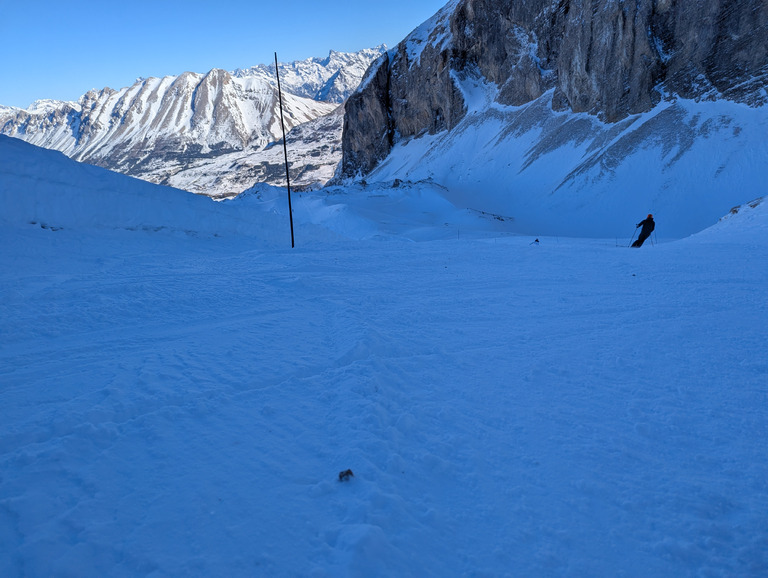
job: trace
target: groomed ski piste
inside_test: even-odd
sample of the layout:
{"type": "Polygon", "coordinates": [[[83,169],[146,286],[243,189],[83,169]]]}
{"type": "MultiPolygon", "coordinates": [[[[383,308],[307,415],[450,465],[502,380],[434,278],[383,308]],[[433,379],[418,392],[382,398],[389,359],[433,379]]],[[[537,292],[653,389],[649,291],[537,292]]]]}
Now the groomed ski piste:
{"type": "Polygon", "coordinates": [[[626,239],[515,235],[513,220],[452,205],[435,184],[368,185],[294,195],[296,249],[291,249],[284,191],[263,187],[223,203],[121,177],[8,138],[0,138],[0,575],[6,577],[235,576],[763,576],[768,574],[768,298],[768,203],[752,202],[692,236],[668,237],[660,216],[656,234],[640,249],[627,249],[636,220],[626,223],[626,239]]]}

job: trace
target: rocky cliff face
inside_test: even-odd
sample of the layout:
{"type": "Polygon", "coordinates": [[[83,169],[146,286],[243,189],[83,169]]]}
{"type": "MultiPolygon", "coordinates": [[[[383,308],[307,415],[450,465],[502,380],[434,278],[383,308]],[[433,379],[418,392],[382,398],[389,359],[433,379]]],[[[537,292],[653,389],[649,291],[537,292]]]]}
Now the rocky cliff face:
{"type": "Polygon", "coordinates": [[[727,99],[752,105],[764,104],[768,99],[768,0],[700,0],[692,1],[650,0],[454,0],[371,67],[363,86],[347,101],[343,143],[342,175],[366,174],[384,158],[399,139],[453,129],[467,112],[466,97],[459,88],[461,80],[473,76],[497,86],[496,102],[505,105],[523,105],[552,90],[552,108],[592,114],[611,124],[637,113],[648,111],[663,98],[678,96],[696,99],[727,99]]]}

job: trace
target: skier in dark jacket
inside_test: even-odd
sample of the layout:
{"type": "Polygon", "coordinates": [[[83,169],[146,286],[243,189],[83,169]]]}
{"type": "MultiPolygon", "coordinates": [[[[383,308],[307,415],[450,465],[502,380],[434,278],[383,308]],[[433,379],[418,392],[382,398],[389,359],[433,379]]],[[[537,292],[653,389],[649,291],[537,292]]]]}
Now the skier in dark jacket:
{"type": "Polygon", "coordinates": [[[645,240],[648,238],[655,228],[655,223],[652,214],[649,214],[646,219],[637,224],[636,228],[643,226],[637,240],[630,246],[635,247],[641,247],[645,240]]]}

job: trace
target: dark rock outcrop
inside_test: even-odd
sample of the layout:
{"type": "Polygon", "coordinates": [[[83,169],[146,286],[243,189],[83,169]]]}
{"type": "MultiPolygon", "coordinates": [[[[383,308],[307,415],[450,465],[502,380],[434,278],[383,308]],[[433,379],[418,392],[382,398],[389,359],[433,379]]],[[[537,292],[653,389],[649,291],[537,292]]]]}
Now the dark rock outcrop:
{"type": "Polygon", "coordinates": [[[361,145],[350,152],[343,161],[342,171],[352,171],[359,167],[364,172],[370,171],[380,159],[387,155],[393,144],[393,130],[391,126],[391,102],[389,84],[389,57],[385,54],[376,61],[369,70],[369,76],[365,78],[359,90],[350,97],[351,103],[346,106],[343,134],[350,136],[357,134],[354,138],[361,145]],[[367,138],[368,134],[375,138],[367,138]]]}
{"type": "Polygon", "coordinates": [[[666,95],[697,99],[725,98],[753,105],[764,104],[768,98],[765,88],[768,77],[768,0],[700,0],[694,1],[650,0],[455,0],[372,66],[366,84],[347,101],[343,148],[342,176],[365,174],[384,158],[398,139],[452,129],[466,113],[467,106],[456,80],[475,76],[498,86],[497,103],[520,106],[553,89],[553,108],[597,115],[601,120],[611,123],[652,108],[666,95]]]}

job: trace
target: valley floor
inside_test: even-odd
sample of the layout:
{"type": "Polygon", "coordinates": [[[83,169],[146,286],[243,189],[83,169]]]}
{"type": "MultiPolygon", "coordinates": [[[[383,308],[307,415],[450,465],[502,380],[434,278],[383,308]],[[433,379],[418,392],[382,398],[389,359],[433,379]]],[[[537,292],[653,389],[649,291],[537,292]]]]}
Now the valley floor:
{"type": "Polygon", "coordinates": [[[30,225],[0,232],[0,427],[0,575],[7,577],[81,576],[758,576],[768,574],[768,361],[766,353],[768,242],[748,246],[697,237],[630,250],[609,241],[515,237],[423,241],[374,240],[263,250],[247,239],[190,237],[166,233],[53,231],[30,225]],[[355,476],[341,483],[337,475],[348,468],[355,476]]]}

